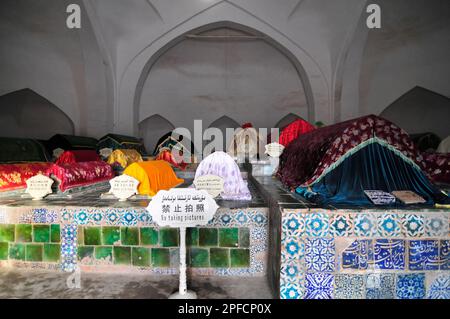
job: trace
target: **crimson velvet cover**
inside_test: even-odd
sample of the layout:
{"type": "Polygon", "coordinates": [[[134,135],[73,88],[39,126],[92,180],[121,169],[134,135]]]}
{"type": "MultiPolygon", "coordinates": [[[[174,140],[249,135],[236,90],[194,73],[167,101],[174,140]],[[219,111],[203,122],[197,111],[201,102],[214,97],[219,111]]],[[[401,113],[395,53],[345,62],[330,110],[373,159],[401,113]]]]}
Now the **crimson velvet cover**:
{"type": "Polygon", "coordinates": [[[54,164],[47,170],[46,175],[52,175],[60,181],[59,188],[63,192],[70,188],[90,185],[95,183],[109,180],[114,177],[114,174],[111,166],[105,162],[99,161],[89,161],[87,162],[54,164]]]}
{"type": "Polygon", "coordinates": [[[26,180],[38,174],[45,174],[46,170],[51,167],[52,163],[40,162],[36,162],[32,163],[5,164],[0,164],[0,191],[9,191],[24,188],[26,188],[26,180]]]}
{"type": "Polygon", "coordinates": [[[97,151],[91,150],[67,150],[69,151],[64,151],[58,158],[55,162],[56,164],[75,163],[81,162],[96,161],[102,161],[96,152],[97,151]]]}
{"type": "Polygon", "coordinates": [[[298,186],[310,186],[320,177],[325,174],[345,155],[365,142],[370,143],[369,139],[376,139],[418,165],[433,182],[450,183],[449,175],[450,167],[450,154],[432,154],[419,152],[406,132],[391,122],[375,115],[370,115],[313,130],[300,136],[288,145],[280,158],[280,164],[278,175],[285,185],[292,189],[298,186]]]}
{"type": "Polygon", "coordinates": [[[309,132],[315,129],[315,126],[302,119],[298,119],[293,122],[284,128],[280,134],[279,141],[279,143],[286,147],[286,146],[302,134],[309,132]]]}

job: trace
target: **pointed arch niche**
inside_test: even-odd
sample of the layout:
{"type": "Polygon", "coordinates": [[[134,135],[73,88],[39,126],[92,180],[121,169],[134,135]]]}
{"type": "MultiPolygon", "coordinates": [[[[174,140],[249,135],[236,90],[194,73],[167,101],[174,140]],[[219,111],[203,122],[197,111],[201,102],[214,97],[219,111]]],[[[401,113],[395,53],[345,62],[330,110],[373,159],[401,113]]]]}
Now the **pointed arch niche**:
{"type": "Polygon", "coordinates": [[[145,119],[138,124],[139,137],[143,139],[145,147],[149,152],[153,151],[157,142],[161,136],[171,131],[175,128],[173,124],[168,120],[159,114],[155,114],[145,119]]]}
{"type": "Polygon", "coordinates": [[[215,122],[219,113],[225,118],[236,119],[239,123],[250,122],[257,128],[264,127],[270,128],[283,114],[293,113],[305,118],[314,118],[314,110],[310,85],[302,67],[296,58],[287,50],[268,36],[258,31],[236,23],[225,21],[206,25],[188,32],[170,42],[151,57],[141,74],[135,96],[135,110],[136,122],[140,123],[150,115],[156,113],[172,120],[174,124],[192,130],[195,119],[202,119],[206,129],[205,123],[215,122]]]}

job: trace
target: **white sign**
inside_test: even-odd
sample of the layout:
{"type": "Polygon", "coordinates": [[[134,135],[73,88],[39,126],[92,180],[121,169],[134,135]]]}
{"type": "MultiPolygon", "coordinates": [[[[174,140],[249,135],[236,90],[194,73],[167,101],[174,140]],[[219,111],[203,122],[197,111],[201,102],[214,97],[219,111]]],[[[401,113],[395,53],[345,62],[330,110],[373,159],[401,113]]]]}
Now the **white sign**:
{"type": "Polygon", "coordinates": [[[113,151],[111,148],[102,148],[99,152],[100,155],[104,158],[106,158],[110,156],[113,151]]]}
{"type": "Polygon", "coordinates": [[[276,142],[275,142],[273,143],[272,143],[265,145],[265,154],[267,154],[271,157],[280,157],[283,152],[285,147],[283,145],[276,142]]]}
{"type": "Polygon", "coordinates": [[[216,197],[224,191],[224,181],[222,177],[215,175],[205,175],[197,178],[193,182],[197,190],[206,190],[211,196],[215,198],[216,197]]]}
{"type": "Polygon", "coordinates": [[[128,175],[124,174],[110,180],[109,182],[111,186],[110,191],[115,197],[119,198],[119,201],[124,201],[137,193],[137,188],[139,184],[139,181],[128,175]]]}
{"type": "Polygon", "coordinates": [[[43,199],[47,195],[52,193],[52,191],[51,187],[54,181],[50,178],[41,174],[39,174],[29,178],[26,182],[27,186],[26,193],[28,193],[32,196],[33,200],[39,200],[43,199]]]}
{"type": "Polygon", "coordinates": [[[169,191],[163,190],[159,191],[152,199],[148,205],[147,210],[151,215],[154,221],[160,226],[180,227],[180,268],[179,291],[173,294],[168,298],[175,299],[195,299],[197,296],[195,292],[187,290],[186,275],[186,228],[201,225],[206,225],[213,217],[218,207],[215,201],[209,193],[205,190],[198,190],[191,188],[173,188],[169,191]]]}
{"type": "Polygon", "coordinates": [[[159,226],[180,227],[194,227],[200,225],[206,225],[213,217],[218,207],[215,201],[207,191],[203,190],[198,190],[191,188],[174,188],[168,191],[160,190],[152,199],[147,208],[153,219],[159,226]]]}

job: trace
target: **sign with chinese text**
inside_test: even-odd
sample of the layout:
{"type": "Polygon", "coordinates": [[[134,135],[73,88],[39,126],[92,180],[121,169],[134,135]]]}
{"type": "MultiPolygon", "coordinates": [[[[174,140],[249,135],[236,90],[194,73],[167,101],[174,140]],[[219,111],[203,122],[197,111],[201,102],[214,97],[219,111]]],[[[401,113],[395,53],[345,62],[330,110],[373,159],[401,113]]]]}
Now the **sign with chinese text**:
{"type": "Polygon", "coordinates": [[[212,196],[205,190],[198,190],[191,188],[174,188],[168,191],[164,190],[159,191],[152,199],[148,205],[147,210],[151,215],[153,219],[159,226],[180,227],[193,227],[201,225],[206,225],[213,217],[219,206],[216,203],[212,196]]]}
{"type": "Polygon", "coordinates": [[[193,182],[197,190],[205,190],[214,198],[224,191],[224,181],[222,177],[214,175],[205,175],[197,178],[193,182]]]}
{"type": "Polygon", "coordinates": [[[26,180],[27,187],[26,189],[26,193],[29,193],[34,200],[39,200],[52,193],[52,191],[51,187],[54,181],[50,178],[41,174],[38,174],[26,180]]]}
{"type": "Polygon", "coordinates": [[[121,201],[124,201],[137,193],[137,188],[139,184],[139,181],[128,175],[124,174],[110,180],[111,187],[110,192],[121,201]]]}

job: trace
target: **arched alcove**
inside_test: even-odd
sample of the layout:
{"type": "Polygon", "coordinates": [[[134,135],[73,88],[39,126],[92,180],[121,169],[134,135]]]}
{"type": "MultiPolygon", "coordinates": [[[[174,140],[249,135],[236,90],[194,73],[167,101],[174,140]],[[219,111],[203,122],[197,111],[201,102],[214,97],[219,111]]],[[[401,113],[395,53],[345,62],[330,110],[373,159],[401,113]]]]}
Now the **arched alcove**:
{"type": "Polygon", "coordinates": [[[61,109],[45,98],[29,88],[23,89],[11,92],[0,97],[0,136],[5,137],[19,137],[26,138],[47,139],[56,134],[65,134],[74,135],[74,123],[61,109]]]}
{"type": "Polygon", "coordinates": [[[138,124],[139,132],[139,137],[143,139],[146,148],[150,153],[154,149],[157,142],[161,136],[171,131],[175,128],[173,124],[165,118],[158,114],[155,114],[145,119],[138,124]]]}
{"type": "Polygon", "coordinates": [[[209,128],[218,128],[222,133],[223,150],[226,150],[228,144],[226,140],[226,129],[229,128],[235,129],[241,126],[238,122],[231,118],[225,115],[224,115],[212,122],[209,126],[209,128]]]}
{"type": "Polygon", "coordinates": [[[314,118],[314,111],[309,84],[299,63],[292,55],[269,37],[253,29],[232,22],[218,22],[195,29],[172,41],[153,55],[142,72],[135,94],[135,118],[138,123],[155,112],[172,119],[175,125],[192,129],[194,119],[201,119],[206,123],[214,121],[218,113],[238,118],[240,122],[251,122],[257,127],[270,127],[279,119],[280,114],[294,112],[305,118],[314,118]]]}

